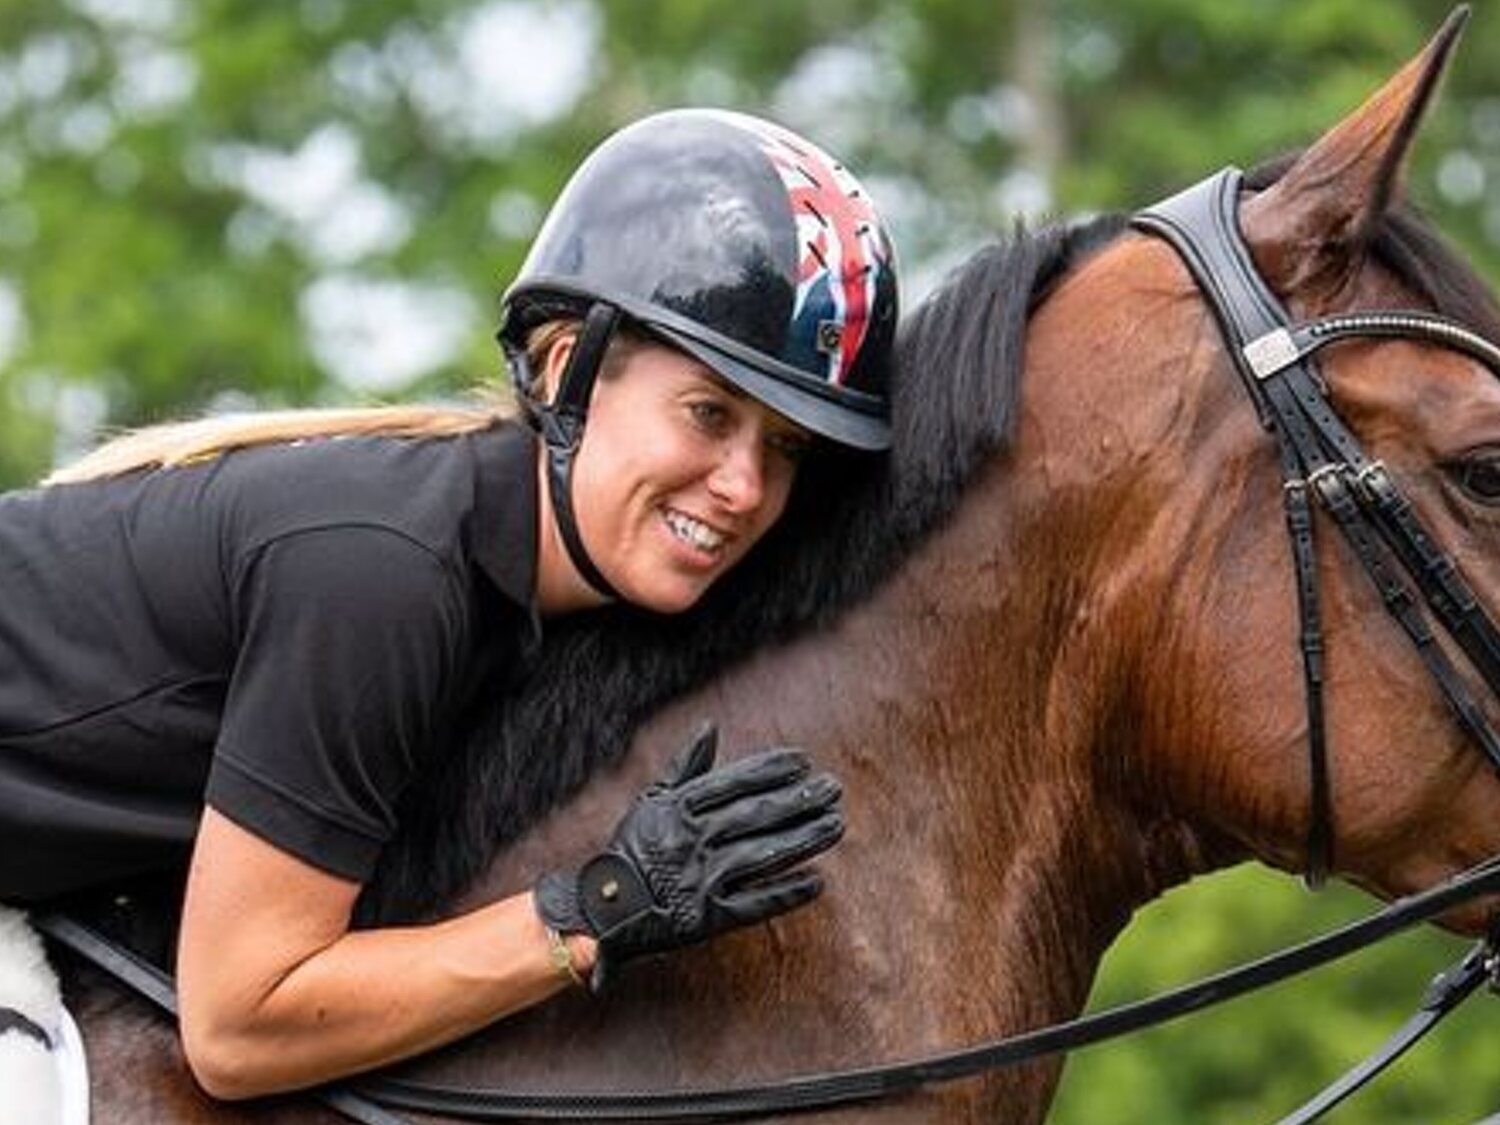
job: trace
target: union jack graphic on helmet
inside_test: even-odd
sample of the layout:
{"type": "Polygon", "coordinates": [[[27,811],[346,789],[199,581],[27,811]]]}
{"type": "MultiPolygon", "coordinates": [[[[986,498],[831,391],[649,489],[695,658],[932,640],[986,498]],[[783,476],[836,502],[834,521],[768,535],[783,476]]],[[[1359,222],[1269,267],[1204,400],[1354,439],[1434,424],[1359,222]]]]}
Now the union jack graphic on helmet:
{"type": "Polygon", "coordinates": [[[821,353],[821,360],[812,356],[786,357],[800,366],[826,365],[826,381],[843,386],[863,342],[875,303],[881,270],[888,268],[890,253],[872,203],[857,179],[843,165],[806,140],[766,122],[757,122],[764,149],[785,186],[797,229],[799,251],[798,282],[793,314],[793,338],[821,353]]]}

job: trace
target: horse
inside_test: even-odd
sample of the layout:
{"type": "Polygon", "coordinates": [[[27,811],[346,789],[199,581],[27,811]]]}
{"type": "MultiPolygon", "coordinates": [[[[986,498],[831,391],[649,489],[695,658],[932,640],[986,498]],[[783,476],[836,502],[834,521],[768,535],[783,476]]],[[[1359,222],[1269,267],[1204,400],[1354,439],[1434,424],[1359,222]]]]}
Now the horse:
{"type": "MultiPolygon", "coordinates": [[[[1310,732],[1293,561],[1276,450],[1234,374],[1230,353],[1193,277],[1165,242],[1111,217],[1023,234],[980,250],[902,324],[891,461],[776,546],[759,587],[730,579],[692,638],[647,621],[554,638],[551,674],[520,727],[486,728],[491,773],[462,816],[507,841],[464,902],[507,894],[596,848],[631,794],[653,778],[703,715],[716,718],[726,747],[772,742],[803,744],[844,782],[848,834],[821,864],[827,892],[808,909],[661,960],[632,965],[602,997],[570,993],[407,1067],[408,1074],[463,1085],[582,1091],[732,1085],[919,1055],[1071,1018],[1084,1007],[1100,958],[1140,906],[1191,877],[1251,858],[1293,874],[1316,866],[1310,732]],[[497,793],[524,752],[557,754],[568,777],[534,808],[497,793]],[[705,665],[713,675],[679,695],[705,665]]],[[[1427,887],[1500,850],[1500,785],[1320,511],[1316,579],[1323,614],[1330,873],[1387,900],[1427,887]]],[[[1237,217],[1261,275],[1299,318],[1359,310],[1430,308],[1500,341],[1500,310],[1478,279],[1399,198],[1403,165],[1459,31],[1452,21],[1375,95],[1299,154],[1250,173],[1237,217]]],[[[1321,370],[1339,414],[1393,474],[1486,606],[1500,605],[1500,380],[1474,358],[1422,339],[1349,342],[1327,352],[1321,370]]],[[[220,1106],[192,1087],[170,1029],[130,998],[74,969],[68,993],[91,1047],[97,1111],[109,1122],[339,1122],[340,1116],[299,1097],[220,1106]]],[[[817,1122],[1042,1122],[1060,1075],[1055,1058],[805,1118],[817,1122]]],[[[1490,899],[1450,911],[1440,922],[1457,933],[1483,933],[1497,905],[1490,899]]],[[[442,858],[431,877],[447,888],[481,860],[442,858]]]]}

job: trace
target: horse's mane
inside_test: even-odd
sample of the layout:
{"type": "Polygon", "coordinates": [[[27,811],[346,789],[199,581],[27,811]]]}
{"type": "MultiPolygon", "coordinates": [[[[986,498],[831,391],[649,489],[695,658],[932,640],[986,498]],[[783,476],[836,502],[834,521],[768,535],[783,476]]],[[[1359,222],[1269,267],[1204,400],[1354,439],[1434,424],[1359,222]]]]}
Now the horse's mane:
{"type": "MultiPolygon", "coordinates": [[[[962,265],[900,325],[892,375],[893,448],[885,459],[827,452],[805,464],[787,511],[775,529],[689,613],[666,618],[620,606],[548,622],[545,640],[527,667],[472,710],[442,765],[407,796],[400,835],[387,850],[359,909],[364,923],[429,914],[471,885],[497,852],[624,751],[638,725],[663,703],[703,683],[761,647],[826,624],[841,611],[869,596],[920,540],[952,514],[967,483],[986,460],[1006,448],[1014,428],[1028,314],[1059,278],[1125,228],[1124,217],[1110,214],[1085,223],[1023,230],[983,248],[962,265]]],[[[1439,310],[1500,341],[1500,311],[1484,285],[1409,207],[1394,210],[1374,235],[1373,252],[1439,310]]],[[[1284,158],[1251,171],[1246,183],[1261,188],[1282,174],[1284,158]]]]}

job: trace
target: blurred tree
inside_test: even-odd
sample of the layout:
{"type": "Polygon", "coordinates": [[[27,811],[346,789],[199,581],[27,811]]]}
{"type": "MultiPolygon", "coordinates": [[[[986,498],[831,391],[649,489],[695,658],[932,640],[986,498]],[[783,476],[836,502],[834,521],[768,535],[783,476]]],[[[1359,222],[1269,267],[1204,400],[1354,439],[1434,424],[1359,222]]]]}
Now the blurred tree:
{"type": "MultiPolygon", "coordinates": [[[[496,297],[569,169],[602,134],[649,109],[688,102],[731,105],[776,116],[846,154],[875,184],[899,234],[914,298],[951,262],[1015,218],[1139,204],[1227,160],[1246,162],[1307,138],[1363,96],[1437,24],[1447,0],[1260,0],[1231,7],[1206,0],[952,0],[734,4],[724,0],[670,0],[642,6],[563,0],[322,0],[259,6],[220,0],[0,0],[0,444],[0,485],[20,483],[90,439],[98,423],[129,424],[202,409],[450,392],[496,369],[488,332],[496,297]]],[[[1470,35],[1413,187],[1491,273],[1500,271],[1500,206],[1486,190],[1500,163],[1500,98],[1483,86],[1500,54],[1500,35],[1470,35]]]]}
{"type": "MultiPolygon", "coordinates": [[[[1227,162],[1248,163],[1308,140],[1348,110],[1418,48],[1450,8],[1448,0],[850,0],[655,0],[292,0],[274,5],[215,0],[0,0],[0,487],[21,484],[92,439],[97,429],[211,409],[451,394],[498,368],[490,336],[497,297],[570,169],[609,130],[648,110],[689,102],[768,113],[846,155],[880,197],[902,245],[909,301],[994,231],[1015,221],[1143,204],[1227,162]]],[[[1273,1120],[1394,1026],[1454,943],[1430,934],[1250,1002],[1075,1059],[1055,1119],[1060,1122],[1273,1120]]],[[[1146,911],[1106,963],[1097,1002],[1141,994],[1257,953],[1356,910],[1351,893],[1307,899],[1291,881],[1249,868],[1207,880],[1146,911]]],[[[1500,30],[1494,11],[1479,10],[1421,148],[1410,191],[1491,278],[1500,278],[1500,30]]],[[[1340,1113],[1341,1122],[1461,1120],[1500,1108],[1500,1073],[1473,1022],[1401,1066],[1401,1075],[1340,1113]]]]}

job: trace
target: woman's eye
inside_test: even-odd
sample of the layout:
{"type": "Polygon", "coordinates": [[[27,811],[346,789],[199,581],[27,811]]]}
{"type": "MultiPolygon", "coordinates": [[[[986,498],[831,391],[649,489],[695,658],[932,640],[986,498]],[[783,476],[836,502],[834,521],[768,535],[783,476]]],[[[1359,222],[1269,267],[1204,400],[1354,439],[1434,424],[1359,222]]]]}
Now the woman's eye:
{"type": "Polygon", "coordinates": [[[788,434],[771,437],[768,442],[769,446],[783,458],[794,465],[801,462],[809,453],[812,443],[808,437],[798,434],[788,434]]]}
{"type": "Polygon", "coordinates": [[[1500,453],[1491,453],[1459,461],[1450,467],[1450,471],[1461,488],[1474,499],[1485,504],[1500,505],[1500,453]]]}
{"type": "Polygon", "coordinates": [[[689,411],[695,423],[705,430],[716,432],[726,424],[728,416],[728,411],[722,404],[711,400],[698,400],[689,404],[689,411]]]}

